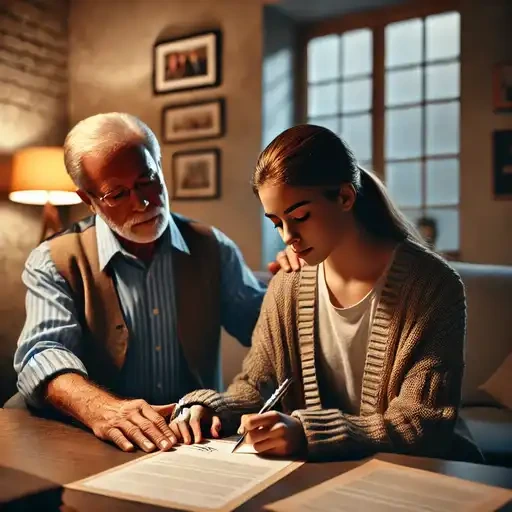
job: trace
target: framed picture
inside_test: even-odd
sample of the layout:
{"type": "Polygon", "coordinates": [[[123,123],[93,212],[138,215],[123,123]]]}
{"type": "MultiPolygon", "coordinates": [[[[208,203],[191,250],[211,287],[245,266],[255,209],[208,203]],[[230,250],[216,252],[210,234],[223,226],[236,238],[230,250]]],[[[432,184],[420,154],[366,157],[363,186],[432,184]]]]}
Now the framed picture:
{"type": "Polygon", "coordinates": [[[156,43],[153,52],[153,85],[155,94],[160,94],[199,88],[218,86],[221,81],[221,31],[210,31],[156,43]]]}
{"type": "Polygon", "coordinates": [[[186,200],[203,199],[214,199],[220,197],[220,151],[217,149],[204,149],[200,150],[178,152],[174,153],[172,160],[172,199],[182,199],[186,200]]]}
{"type": "Polygon", "coordinates": [[[493,73],[493,107],[496,112],[512,112],[512,63],[503,63],[495,66],[493,73]]]}
{"type": "Polygon", "coordinates": [[[164,143],[172,143],[204,139],[217,138],[223,136],[225,132],[225,103],[223,99],[205,101],[180,105],[166,106],[162,111],[162,139],[164,143]]]}
{"type": "Polygon", "coordinates": [[[496,199],[512,199],[512,130],[502,130],[493,132],[494,174],[493,180],[494,190],[494,195],[496,199]]]}

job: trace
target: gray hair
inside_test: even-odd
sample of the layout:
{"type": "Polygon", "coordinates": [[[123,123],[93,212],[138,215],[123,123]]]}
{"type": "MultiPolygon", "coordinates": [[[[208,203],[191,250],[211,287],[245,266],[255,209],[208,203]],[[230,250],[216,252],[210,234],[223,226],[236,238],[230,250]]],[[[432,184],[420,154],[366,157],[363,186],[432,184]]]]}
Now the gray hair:
{"type": "Polygon", "coordinates": [[[136,145],[143,145],[149,150],[155,160],[159,164],[161,156],[160,146],[156,137],[150,128],[135,116],[125,113],[112,112],[99,114],[86,118],[75,125],[66,137],[64,144],[64,159],[67,172],[75,184],[80,187],[83,170],[83,157],[92,155],[106,158],[124,148],[136,145]]]}

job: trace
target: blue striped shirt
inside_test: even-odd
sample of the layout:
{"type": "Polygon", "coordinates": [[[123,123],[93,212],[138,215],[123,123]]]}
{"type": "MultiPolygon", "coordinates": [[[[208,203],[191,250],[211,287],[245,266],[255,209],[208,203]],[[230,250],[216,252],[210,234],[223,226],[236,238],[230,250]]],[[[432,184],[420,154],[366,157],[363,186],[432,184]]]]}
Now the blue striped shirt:
{"type": "MultiPolygon", "coordinates": [[[[190,391],[187,386],[190,381],[177,336],[175,291],[173,286],[172,247],[188,253],[189,249],[174,221],[170,215],[169,226],[150,264],[146,265],[123,249],[117,238],[100,217],[95,218],[100,270],[110,265],[121,308],[130,334],[129,348],[121,375],[121,395],[147,399],[150,403],[159,404],[177,401],[182,395],[190,391]]],[[[33,406],[41,403],[38,394],[42,383],[58,373],[73,371],[87,376],[87,371],[81,360],[82,332],[69,284],[58,272],[50,254],[49,245],[45,242],[33,250],[26,263],[22,279],[27,288],[26,304],[27,316],[14,359],[14,367],[18,374],[18,390],[33,406]]],[[[219,230],[212,229],[219,243],[221,266],[221,322],[224,328],[244,345],[249,346],[252,332],[258,315],[265,289],[246,265],[237,246],[219,230]]]]}

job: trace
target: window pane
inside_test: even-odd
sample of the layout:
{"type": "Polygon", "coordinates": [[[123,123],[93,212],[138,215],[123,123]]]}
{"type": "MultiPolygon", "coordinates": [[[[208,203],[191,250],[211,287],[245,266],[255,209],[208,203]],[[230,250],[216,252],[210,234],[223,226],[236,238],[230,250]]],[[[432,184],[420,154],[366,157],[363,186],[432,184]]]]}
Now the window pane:
{"type": "Polygon", "coordinates": [[[459,159],[430,160],[427,161],[426,170],[426,199],[427,205],[456,205],[459,201],[459,159]]]}
{"type": "Polygon", "coordinates": [[[459,62],[443,65],[428,65],[426,68],[426,99],[428,100],[459,97],[460,91],[460,83],[459,62]]]}
{"type": "Polygon", "coordinates": [[[372,32],[368,29],[365,29],[348,32],[342,35],[341,44],[342,59],[341,60],[342,71],[341,73],[343,77],[360,74],[371,73],[373,56],[372,49],[372,32]]]}
{"type": "Polygon", "coordinates": [[[422,71],[419,67],[411,70],[399,71],[387,71],[385,88],[386,94],[386,105],[398,105],[402,104],[420,102],[422,98],[421,81],[422,71]]]}
{"type": "Polygon", "coordinates": [[[420,207],[422,203],[422,195],[421,162],[405,162],[401,163],[389,163],[386,167],[386,184],[391,196],[399,207],[420,207]]]}
{"type": "Polygon", "coordinates": [[[433,218],[437,221],[437,227],[438,235],[435,249],[438,251],[454,251],[459,249],[459,212],[457,208],[433,209],[435,208],[427,210],[426,215],[433,218]]]}
{"type": "Polygon", "coordinates": [[[308,86],[308,116],[317,116],[334,114],[338,112],[338,91],[339,87],[337,83],[324,85],[312,86],[308,86]]]}
{"type": "Polygon", "coordinates": [[[433,15],[426,18],[426,59],[428,60],[452,58],[460,55],[460,15],[457,11],[438,15],[433,15]]]}
{"type": "Polygon", "coordinates": [[[362,79],[342,83],[341,88],[341,111],[345,113],[359,111],[370,110],[371,106],[372,94],[371,86],[372,84],[370,79],[362,79]]]}
{"type": "Polygon", "coordinates": [[[427,138],[426,142],[427,154],[451,154],[459,152],[459,101],[447,103],[426,105],[426,118],[427,138]]]}
{"type": "Polygon", "coordinates": [[[422,20],[418,19],[408,20],[408,21],[393,23],[386,26],[385,33],[385,54],[386,67],[408,64],[419,64],[422,60],[422,20]]]}
{"type": "Polygon", "coordinates": [[[325,127],[329,129],[335,133],[339,133],[339,118],[337,117],[327,117],[325,118],[321,118],[309,119],[308,121],[309,123],[325,127]]]}
{"type": "Polygon", "coordinates": [[[386,137],[386,159],[392,159],[418,157],[422,154],[421,141],[421,107],[416,107],[407,109],[386,110],[386,125],[385,129],[386,137]]]}
{"type": "Polygon", "coordinates": [[[339,76],[339,35],[330,35],[313,39],[308,44],[308,53],[307,57],[308,65],[308,82],[312,82],[335,78],[339,76]]]}
{"type": "Polygon", "coordinates": [[[348,143],[354,152],[357,160],[360,161],[367,161],[372,159],[372,146],[371,123],[371,116],[365,113],[364,115],[358,116],[343,117],[341,123],[341,135],[348,143]]]}

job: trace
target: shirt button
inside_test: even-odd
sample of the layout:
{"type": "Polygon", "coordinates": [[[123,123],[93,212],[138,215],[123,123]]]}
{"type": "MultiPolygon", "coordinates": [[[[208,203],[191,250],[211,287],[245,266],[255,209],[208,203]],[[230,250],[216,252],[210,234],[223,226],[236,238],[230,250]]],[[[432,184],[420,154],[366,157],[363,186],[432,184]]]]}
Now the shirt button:
{"type": "Polygon", "coordinates": [[[158,352],[160,352],[161,348],[160,344],[159,346],[158,344],[156,347],[155,345],[155,350],[158,352]]]}
{"type": "Polygon", "coordinates": [[[155,316],[159,314],[159,310],[158,308],[154,308],[153,311],[153,313],[155,316]]]}

